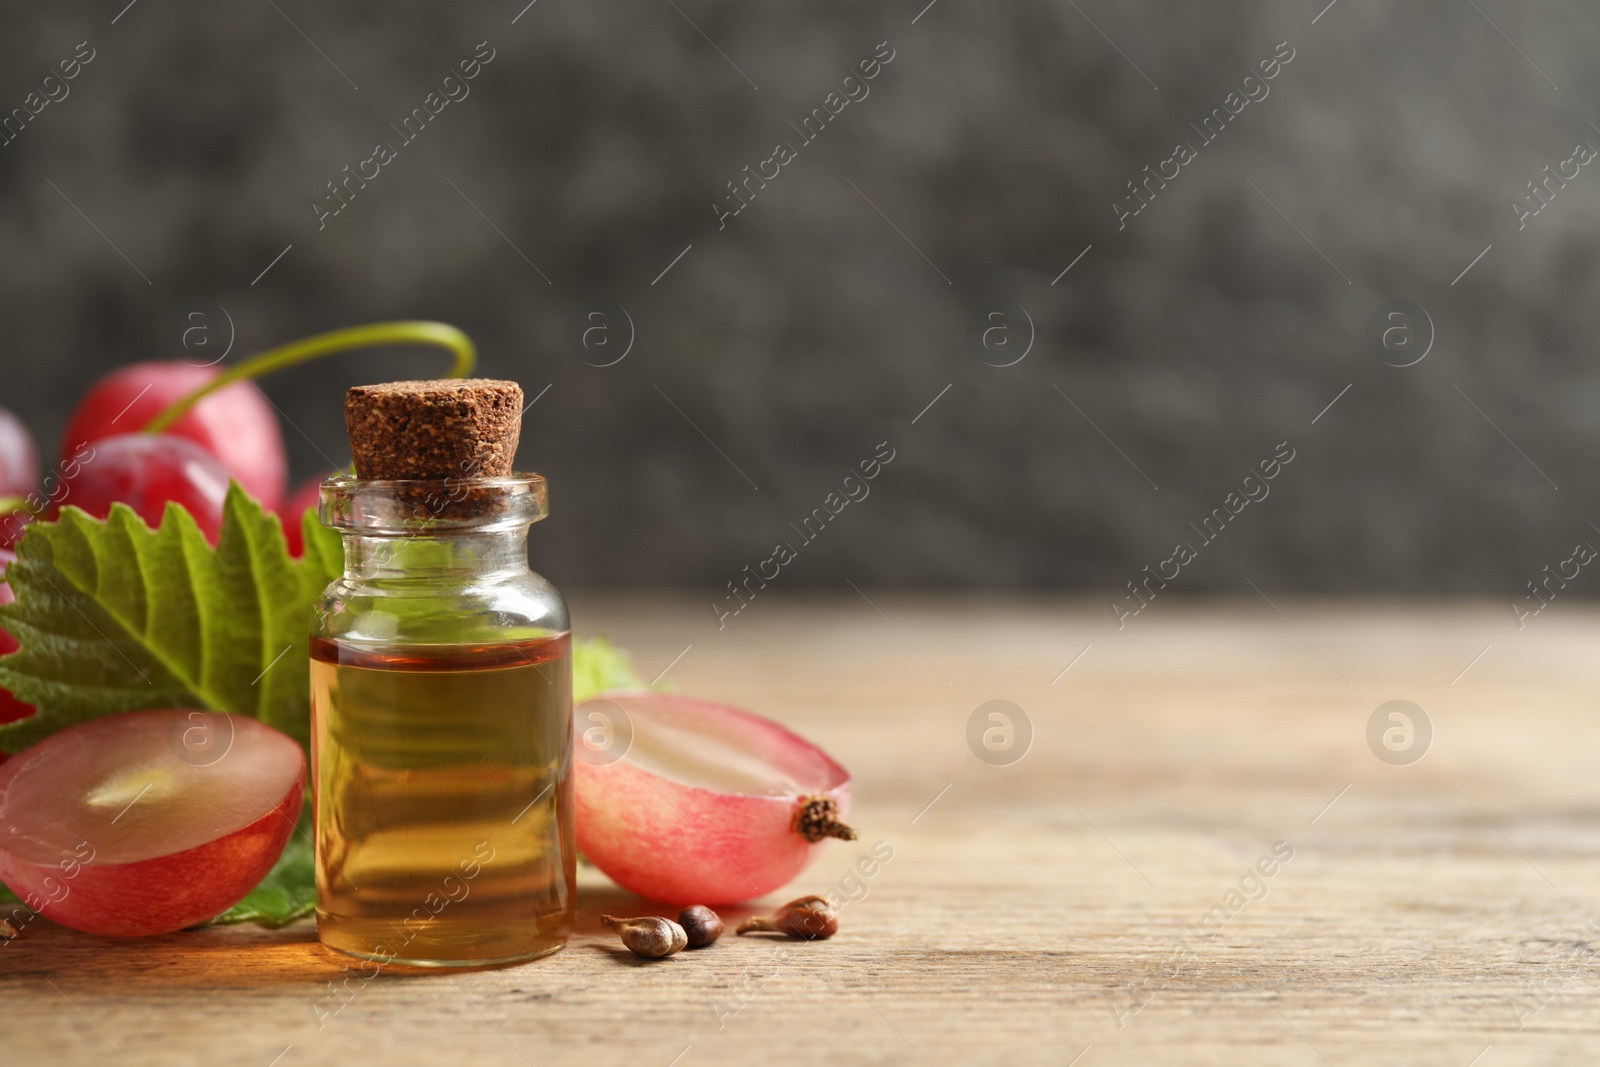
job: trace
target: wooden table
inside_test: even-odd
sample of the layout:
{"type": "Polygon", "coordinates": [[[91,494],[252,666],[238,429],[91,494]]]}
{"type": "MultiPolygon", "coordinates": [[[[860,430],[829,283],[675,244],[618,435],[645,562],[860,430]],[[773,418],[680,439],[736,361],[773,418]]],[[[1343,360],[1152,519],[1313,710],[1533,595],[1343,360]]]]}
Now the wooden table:
{"type": "Polygon", "coordinates": [[[791,889],[826,892],[877,839],[895,853],[842,913],[839,937],[817,945],[728,938],[712,950],[646,964],[618,954],[596,915],[637,906],[590,870],[582,875],[580,935],[557,956],[519,968],[448,975],[381,974],[319,1029],[316,1012],[341,964],[318,947],[309,921],[278,932],[234,927],[129,943],[97,940],[40,922],[0,950],[1,1064],[553,1064],[699,1067],[704,1064],[1376,1064],[1494,1067],[1599,1061],[1600,807],[1600,613],[1563,602],[1517,631],[1504,604],[1303,603],[1284,598],[1201,605],[1162,599],[1121,631],[1100,602],[921,599],[872,593],[812,600],[771,590],[720,631],[703,602],[575,599],[579,632],[610,631],[649,677],[693,643],[667,676],[683,690],[749,705],[810,735],[854,771],[860,843],[835,843],[791,889]],[[1381,761],[1366,741],[1369,716],[1391,698],[1414,701],[1432,722],[1431,750],[1410,766],[1381,761]],[[966,739],[973,710],[998,698],[1023,708],[1035,732],[1026,754],[1006,767],[979,760],[966,739]]]}

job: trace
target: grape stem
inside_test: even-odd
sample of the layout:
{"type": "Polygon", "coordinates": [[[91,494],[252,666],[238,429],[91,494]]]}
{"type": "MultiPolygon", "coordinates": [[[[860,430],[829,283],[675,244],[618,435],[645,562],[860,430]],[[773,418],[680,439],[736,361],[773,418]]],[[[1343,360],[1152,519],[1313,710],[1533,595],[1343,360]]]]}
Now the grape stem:
{"type": "Polygon", "coordinates": [[[854,829],[840,821],[837,801],[830,797],[821,796],[817,797],[801,797],[798,802],[792,826],[793,830],[814,844],[827,836],[844,840],[856,840],[858,835],[854,829]]]}
{"type": "Polygon", "coordinates": [[[464,378],[470,374],[476,363],[475,346],[467,335],[455,327],[442,323],[426,321],[392,321],[346,328],[304,338],[269,350],[234,366],[170,405],[143,427],[144,432],[157,433],[166,430],[204,397],[237,381],[255,379],[288,367],[329,355],[364,348],[406,344],[435,345],[453,353],[455,361],[447,377],[464,378]]]}

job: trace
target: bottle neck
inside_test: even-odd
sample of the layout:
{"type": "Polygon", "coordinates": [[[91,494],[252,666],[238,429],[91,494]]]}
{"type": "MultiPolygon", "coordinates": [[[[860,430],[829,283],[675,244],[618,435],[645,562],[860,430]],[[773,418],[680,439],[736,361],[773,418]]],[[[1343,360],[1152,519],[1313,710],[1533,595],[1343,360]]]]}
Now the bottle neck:
{"type": "Polygon", "coordinates": [[[529,527],[525,525],[497,531],[457,531],[424,536],[375,535],[349,530],[343,532],[345,577],[350,580],[375,581],[473,582],[510,579],[530,574],[527,553],[529,527]]]}

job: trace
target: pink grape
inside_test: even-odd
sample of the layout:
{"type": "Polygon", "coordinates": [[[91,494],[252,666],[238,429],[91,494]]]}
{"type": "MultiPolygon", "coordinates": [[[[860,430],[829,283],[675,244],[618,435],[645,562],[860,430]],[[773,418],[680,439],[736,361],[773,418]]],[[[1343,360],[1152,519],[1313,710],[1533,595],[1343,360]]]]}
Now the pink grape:
{"type": "Polygon", "coordinates": [[[6,408],[0,408],[0,497],[14,496],[23,497],[37,489],[39,477],[37,453],[32,437],[20,419],[6,408]]]}
{"type": "Polygon", "coordinates": [[[823,845],[802,835],[796,821],[809,802],[832,803],[842,818],[850,804],[851,775],[820,749],[776,723],[739,708],[651,690],[626,690],[603,693],[575,709],[577,837],[581,852],[621,887],[646,897],[673,904],[699,903],[714,906],[749,900],[775,890],[800,875],[823,845]]]}
{"type": "Polygon", "coordinates": [[[36,911],[61,924],[84,932],[110,936],[140,936],[174,932],[213,918],[245,896],[275,864],[294,828],[304,797],[306,762],[300,746],[287,736],[249,717],[180,709],[113,714],[59,731],[0,765],[0,879],[36,911]]]}
{"type": "MultiPolygon", "coordinates": [[[[284,444],[274,408],[252,382],[240,380],[208,396],[182,416],[164,433],[193,441],[220,460],[226,472],[267,509],[276,509],[283,495],[287,469],[284,444]]],[[[107,374],[89,390],[69,421],[62,443],[62,459],[72,456],[83,443],[95,443],[110,436],[137,432],[169,405],[211,380],[220,372],[214,367],[203,367],[175,361],[135,363],[107,374]]]]}
{"type": "Polygon", "coordinates": [[[221,462],[190,440],[165,434],[133,433],[95,441],[57,499],[60,505],[75,505],[97,518],[108,516],[112,502],[125,502],[151,527],[159,526],[169,500],[187,509],[209,541],[215,544],[222,524],[222,514],[229,478],[221,462]]]}
{"type": "MultiPolygon", "coordinates": [[[[9,410],[0,407],[0,498],[9,497],[26,498],[38,488],[39,473],[36,447],[31,436],[21,421],[9,410]]],[[[0,510],[0,547],[9,547],[18,539],[25,524],[31,517],[26,510],[8,510],[0,510]]]]}

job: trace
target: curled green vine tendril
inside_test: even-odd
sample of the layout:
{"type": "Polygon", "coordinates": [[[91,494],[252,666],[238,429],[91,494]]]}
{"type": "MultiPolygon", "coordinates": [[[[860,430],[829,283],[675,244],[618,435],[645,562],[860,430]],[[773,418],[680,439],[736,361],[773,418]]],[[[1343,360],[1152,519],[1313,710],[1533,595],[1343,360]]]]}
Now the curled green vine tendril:
{"type": "Polygon", "coordinates": [[[455,361],[447,377],[464,378],[470,374],[476,363],[475,347],[467,335],[455,327],[442,323],[426,321],[394,321],[346,328],[304,338],[266,351],[232,367],[163,410],[144,426],[144,432],[157,433],[167,429],[204,397],[237,381],[255,379],[288,367],[329,355],[358,349],[390,345],[435,345],[453,353],[455,361]]]}

